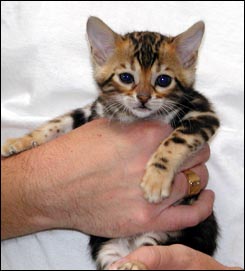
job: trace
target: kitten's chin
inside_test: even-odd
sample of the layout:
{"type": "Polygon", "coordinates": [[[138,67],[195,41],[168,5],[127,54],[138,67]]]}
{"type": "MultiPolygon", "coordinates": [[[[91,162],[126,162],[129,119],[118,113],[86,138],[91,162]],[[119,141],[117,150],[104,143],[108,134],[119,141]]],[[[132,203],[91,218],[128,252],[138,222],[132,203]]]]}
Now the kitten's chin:
{"type": "Polygon", "coordinates": [[[131,111],[136,117],[141,118],[145,118],[153,114],[153,110],[152,110],[145,108],[134,108],[136,109],[131,109],[131,111]]]}

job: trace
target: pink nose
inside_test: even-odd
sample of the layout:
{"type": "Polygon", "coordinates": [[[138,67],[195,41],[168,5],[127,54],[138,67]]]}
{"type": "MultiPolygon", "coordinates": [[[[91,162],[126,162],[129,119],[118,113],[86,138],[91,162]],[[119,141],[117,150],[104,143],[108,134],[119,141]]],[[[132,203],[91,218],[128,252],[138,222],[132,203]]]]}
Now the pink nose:
{"type": "Polygon", "coordinates": [[[137,97],[139,101],[143,104],[144,104],[152,97],[150,95],[146,94],[137,94],[137,97]]]}

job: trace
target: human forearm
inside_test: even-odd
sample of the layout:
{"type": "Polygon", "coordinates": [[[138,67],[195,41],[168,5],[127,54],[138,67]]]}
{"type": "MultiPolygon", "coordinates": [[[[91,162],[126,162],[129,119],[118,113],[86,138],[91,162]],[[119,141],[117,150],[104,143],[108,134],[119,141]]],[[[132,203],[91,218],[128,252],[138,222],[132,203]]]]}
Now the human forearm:
{"type": "MultiPolygon", "coordinates": [[[[72,197],[72,193],[69,193],[69,187],[75,189],[74,182],[79,179],[80,190],[83,178],[88,180],[90,175],[95,174],[97,170],[93,150],[87,149],[94,140],[95,135],[86,134],[86,129],[82,136],[74,136],[72,133],[34,149],[2,160],[2,175],[1,186],[2,190],[1,205],[1,238],[4,239],[52,228],[69,227],[69,212],[76,207],[69,205],[75,204],[75,200],[68,197],[72,197]],[[76,147],[78,144],[83,145],[81,154],[81,148],[76,147]],[[79,176],[75,176],[79,173],[79,176]]],[[[79,204],[83,205],[81,196],[79,204]]]]}
{"type": "Polygon", "coordinates": [[[1,239],[5,239],[43,230],[46,228],[44,221],[41,224],[41,211],[33,202],[33,200],[29,200],[33,198],[32,192],[33,188],[31,174],[32,162],[33,158],[24,154],[19,156],[12,157],[2,161],[1,197],[1,239]]]}

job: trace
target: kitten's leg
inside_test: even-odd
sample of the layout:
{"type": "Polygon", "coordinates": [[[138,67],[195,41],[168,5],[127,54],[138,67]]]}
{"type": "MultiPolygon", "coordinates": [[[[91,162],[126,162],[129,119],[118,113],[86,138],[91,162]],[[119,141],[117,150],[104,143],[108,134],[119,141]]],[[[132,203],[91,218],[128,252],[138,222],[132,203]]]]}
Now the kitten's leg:
{"type": "Polygon", "coordinates": [[[211,137],[219,126],[219,122],[215,114],[207,112],[208,113],[203,113],[191,112],[182,121],[181,126],[176,129],[163,143],[161,143],[156,152],[152,156],[148,162],[141,186],[144,191],[146,199],[150,202],[156,203],[169,196],[171,188],[172,181],[175,174],[179,168],[185,161],[190,156],[203,146],[211,137]]]}
{"type": "Polygon", "coordinates": [[[20,138],[16,138],[8,139],[2,147],[1,154],[6,157],[32,148],[33,147],[40,145],[68,132],[77,127],[87,122],[90,115],[90,107],[88,106],[82,109],[78,109],[71,112],[62,116],[56,118],[42,125],[33,131],[20,138]]]}
{"type": "MultiPolygon", "coordinates": [[[[101,246],[96,246],[95,250],[92,253],[97,265],[97,270],[106,270],[113,264],[129,254],[136,249],[143,246],[152,246],[159,245],[164,243],[168,240],[170,236],[178,236],[179,232],[166,233],[164,232],[150,232],[141,234],[134,237],[109,239],[109,241],[103,242],[101,246]]],[[[142,263],[136,262],[128,262],[120,265],[117,269],[120,270],[148,270],[142,263]]]]}
{"type": "MultiPolygon", "coordinates": [[[[163,232],[149,232],[137,236],[129,241],[129,243],[131,246],[131,251],[140,247],[147,246],[154,246],[161,245],[165,243],[173,236],[174,238],[178,236],[181,232],[173,232],[169,233],[163,232]]],[[[142,263],[138,261],[129,261],[131,262],[126,262],[118,266],[117,270],[148,270],[146,266],[142,263]]]]}
{"type": "Polygon", "coordinates": [[[108,269],[111,265],[127,255],[131,252],[130,250],[130,246],[127,238],[115,238],[117,239],[112,239],[103,244],[98,251],[96,257],[96,262],[97,270],[108,270],[108,269]]]}

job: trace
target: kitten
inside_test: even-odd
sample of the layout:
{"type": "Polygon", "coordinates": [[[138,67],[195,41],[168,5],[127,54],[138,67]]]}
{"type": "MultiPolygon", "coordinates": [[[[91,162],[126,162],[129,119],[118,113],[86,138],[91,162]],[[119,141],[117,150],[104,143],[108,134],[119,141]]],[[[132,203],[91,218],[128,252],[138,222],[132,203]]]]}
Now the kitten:
{"type": "MultiPolygon", "coordinates": [[[[200,21],[183,33],[175,37],[169,37],[153,32],[134,32],[123,35],[116,34],[104,23],[96,17],[90,17],[87,23],[87,33],[91,48],[95,80],[100,90],[99,96],[94,103],[84,108],[80,108],[52,120],[30,133],[21,138],[7,140],[2,149],[2,156],[8,156],[18,153],[44,143],[54,138],[97,118],[104,117],[123,122],[132,122],[139,119],[157,119],[170,124],[175,129],[171,135],[163,141],[147,163],[145,173],[141,185],[146,198],[149,202],[156,203],[169,196],[173,177],[185,160],[204,145],[213,135],[219,126],[219,121],[209,101],[201,94],[193,89],[198,51],[204,32],[204,23],[200,21]]],[[[153,232],[127,238],[110,239],[101,237],[91,236],[90,242],[91,252],[98,269],[105,269],[114,262],[125,256],[133,250],[144,245],[165,245],[180,243],[212,255],[216,247],[218,227],[213,214],[197,226],[177,232],[153,232]]],[[[141,265],[134,264],[122,266],[121,269],[143,269],[141,265]]],[[[192,197],[183,200],[182,204],[190,204],[197,197],[192,197]]]]}

